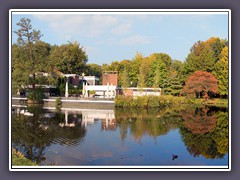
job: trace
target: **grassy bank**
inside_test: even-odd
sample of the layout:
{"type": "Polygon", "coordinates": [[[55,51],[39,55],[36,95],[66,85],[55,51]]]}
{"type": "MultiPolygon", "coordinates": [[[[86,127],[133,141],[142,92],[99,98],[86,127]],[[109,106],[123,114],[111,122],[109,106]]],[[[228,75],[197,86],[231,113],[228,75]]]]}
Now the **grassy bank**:
{"type": "Polygon", "coordinates": [[[117,96],[115,99],[115,107],[124,107],[143,108],[162,107],[167,107],[183,105],[209,105],[214,106],[227,107],[228,105],[228,99],[210,99],[204,100],[206,99],[201,99],[182,97],[178,97],[169,95],[165,95],[163,96],[146,96],[136,97],[134,98],[130,96],[117,96]]]}
{"type": "Polygon", "coordinates": [[[12,165],[15,166],[37,166],[37,164],[26,158],[24,156],[21,152],[18,152],[14,149],[12,149],[12,165]]]}

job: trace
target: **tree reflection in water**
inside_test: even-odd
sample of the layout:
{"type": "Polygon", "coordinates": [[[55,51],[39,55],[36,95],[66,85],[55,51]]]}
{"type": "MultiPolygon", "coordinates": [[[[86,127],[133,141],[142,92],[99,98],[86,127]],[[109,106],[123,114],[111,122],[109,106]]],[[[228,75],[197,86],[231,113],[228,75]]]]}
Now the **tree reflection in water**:
{"type": "Polygon", "coordinates": [[[223,158],[226,153],[228,153],[228,112],[224,111],[218,111],[218,109],[211,107],[206,107],[202,108],[192,108],[179,111],[182,117],[183,121],[180,127],[180,133],[189,153],[196,157],[200,155],[204,156],[204,157],[213,159],[216,158],[223,158]]]}
{"type": "Polygon", "coordinates": [[[134,139],[139,142],[143,136],[146,135],[151,136],[155,139],[159,136],[167,134],[170,130],[178,128],[181,135],[182,140],[185,144],[189,153],[195,157],[201,155],[207,158],[222,158],[228,151],[228,113],[225,109],[221,109],[214,107],[200,107],[196,108],[185,108],[181,109],[177,108],[151,109],[115,109],[115,115],[118,125],[120,129],[120,133],[123,143],[129,130],[134,139]]]}
{"type": "MultiPolygon", "coordinates": [[[[26,116],[19,114],[12,117],[12,146],[17,149],[21,151],[27,158],[39,164],[46,159],[44,157],[46,149],[49,146],[56,143],[64,145],[64,144],[70,146],[75,146],[81,142],[84,137],[86,133],[86,129],[80,125],[82,123],[78,123],[74,128],[68,127],[60,128],[59,123],[65,122],[65,115],[61,113],[56,113],[55,117],[49,118],[44,118],[41,116],[45,112],[41,106],[32,106],[28,107],[28,111],[34,114],[33,116],[26,116]]],[[[68,116],[70,124],[74,120],[74,116],[68,116]]]]}
{"type": "Polygon", "coordinates": [[[152,108],[154,109],[115,109],[115,116],[120,129],[120,133],[123,142],[126,137],[129,128],[130,133],[134,137],[136,141],[140,141],[143,136],[147,134],[148,136],[152,136],[155,140],[157,136],[167,134],[169,130],[178,128],[178,122],[180,121],[180,117],[177,112],[173,109],[158,109],[152,108]]]}

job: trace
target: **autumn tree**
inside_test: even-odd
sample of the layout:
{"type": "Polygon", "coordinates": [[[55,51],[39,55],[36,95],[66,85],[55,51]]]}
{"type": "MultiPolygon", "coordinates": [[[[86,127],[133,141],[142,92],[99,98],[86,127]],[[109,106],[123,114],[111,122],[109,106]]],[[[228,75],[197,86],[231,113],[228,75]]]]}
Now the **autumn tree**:
{"type": "Polygon", "coordinates": [[[215,62],[218,62],[220,59],[221,53],[224,47],[228,46],[228,41],[225,39],[221,39],[218,37],[213,37],[209,38],[209,39],[205,41],[205,45],[206,43],[209,47],[209,48],[213,50],[214,54],[215,62]]]}
{"type": "Polygon", "coordinates": [[[227,47],[223,48],[219,57],[220,57],[220,59],[215,65],[215,71],[212,73],[215,75],[218,80],[218,91],[221,96],[228,96],[228,64],[228,47],[226,46],[227,47]]]}
{"type": "Polygon", "coordinates": [[[186,83],[181,93],[183,94],[192,95],[198,97],[203,97],[201,96],[207,97],[212,93],[217,93],[218,89],[217,82],[217,78],[216,80],[215,76],[210,73],[201,71],[196,71],[188,78],[186,83]]]}

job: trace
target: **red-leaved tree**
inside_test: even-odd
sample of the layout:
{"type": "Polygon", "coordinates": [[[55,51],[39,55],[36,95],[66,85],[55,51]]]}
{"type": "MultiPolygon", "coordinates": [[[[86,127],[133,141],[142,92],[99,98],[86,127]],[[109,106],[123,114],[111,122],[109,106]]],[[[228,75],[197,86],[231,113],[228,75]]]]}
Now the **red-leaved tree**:
{"type": "Polygon", "coordinates": [[[208,72],[200,71],[195,71],[187,80],[185,86],[183,87],[181,95],[182,94],[186,94],[191,96],[192,95],[197,97],[201,97],[208,98],[208,94],[213,93],[217,93],[218,89],[217,80],[215,77],[215,76],[208,72]]]}

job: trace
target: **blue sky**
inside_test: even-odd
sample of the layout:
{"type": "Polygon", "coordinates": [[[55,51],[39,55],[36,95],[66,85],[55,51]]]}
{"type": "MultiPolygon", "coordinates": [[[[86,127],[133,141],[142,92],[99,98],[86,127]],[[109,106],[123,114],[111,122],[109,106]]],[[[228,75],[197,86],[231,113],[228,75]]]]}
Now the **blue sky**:
{"type": "MultiPolygon", "coordinates": [[[[43,35],[41,40],[53,45],[56,44],[58,45],[65,44],[69,41],[78,41],[83,48],[85,48],[88,56],[88,63],[95,63],[100,65],[105,63],[109,64],[113,61],[120,61],[124,59],[132,60],[137,52],[141,52],[144,56],[148,56],[153,53],[166,53],[175,59],[184,61],[188,54],[192,45],[199,40],[205,41],[211,37],[219,37],[223,39],[228,39],[228,14],[151,14],[144,13],[142,14],[70,14],[57,13],[59,14],[43,14],[29,13],[25,14],[12,14],[12,31],[17,30],[19,28],[16,24],[21,18],[25,17],[30,19],[34,29],[40,30],[43,35]]],[[[17,36],[12,32],[12,37],[13,43],[16,42],[17,36]]]]}

